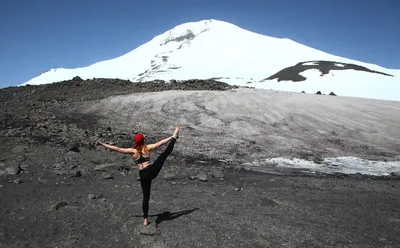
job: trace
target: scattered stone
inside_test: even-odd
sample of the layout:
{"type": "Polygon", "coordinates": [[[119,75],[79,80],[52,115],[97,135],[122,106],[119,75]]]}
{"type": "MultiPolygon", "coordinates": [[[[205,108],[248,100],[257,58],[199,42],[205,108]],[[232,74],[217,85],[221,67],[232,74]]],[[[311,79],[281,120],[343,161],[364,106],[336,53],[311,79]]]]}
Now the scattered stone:
{"type": "Polygon", "coordinates": [[[164,180],[168,181],[173,180],[177,179],[176,178],[176,175],[172,173],[168,173],[164,175],[164,180]]]}
{"type": "Polygon", "coordinates": [[[6,174],[11,175],[18,175],[21,171],[21,169],[19,165],[17,165],[15,166],[9,167],[5,169],[6,174]]]}
{"type": "Polygon", "coordinates": [[[105,172],[103,173],[102,174],[102,178],[107,180],[108,179],[113,179],[113,175],[114,174],[105,172]]]}
{"type": "Polygon", "coordinates": [[[151,223],[146,226],[145,227],[142,223],[138,228],[138,232],[143,235],[156,236],[160,235],[161,233],[158,228],[157,228],[155,224],[151,223]]]}
{"type": "Polygon", "coordinates": [[[53,168],[56,170],[60,170],[64,169],[65,166],[64,163],[57,163],[53,165],[53,168]]]}
{"type": "Polygon", "coordinates": [[[0,176],[4,175],[5,174],[7,173],[3,170],[0,170],[0,176]]]}
{"type": "Polygon", "coordinates": [[[102,157],[94,155],[94,156],[96,156],[89,161],[95,164],[100,164],[104,162],[104,159],[102,157]]]}
{"type": "Polygon", "coordinates": [[[262,198],[261,201],[260,205],[264,207],[274,207],[278,206],[278,203],[274,200],[273,200],[266,198],[262,198]]]}
{"type": "Polygon", "coordinates": [[[20,163],[20,168],[24,171],[29,170],[27,169],[31,166],[30,165],[26,163],[22,163],[21,165],[20,163]]]}
{"type": "Polygon", "coordinates": [[[323,158],[319,156],[315,156],[313,159],[313,162],[317,164],[321,164],[325,161],[324,160],[323,158]]]}
{"type": "Polygon", "coordinates": [[[3,188],[3,185],[0,184],[0,188],[3,188]]]}
{"type": "Polygon", "coordinates": [[[15,161],[20,162],[22,162],[26,160],[26,158],[25,154],[23,155],[18,155],[15,160],[15,161]]]}
{"type": "Polygon", "coordinates": [[[80,150],[78,146],[76,145],[72,146],[69,150],[75,152],[80,152],[80,150]]]}
{"type": "Polygon", "coordinates": [[[72,177],[81,177],[82,175],[81,171],[76,171],[72,172],[72,177]]]}
{"type": "Polygon", "coordinates": [[[204,182],[208,181],[208,178],[206,174],[202,173],[198,175],[197,174],[197,179],[200,181],[204,182]]]}
{"type": "Polygon", "coordinates": [[[78,76],[75,76],[72,80],[72,81],[81,82],[84,80],[78,76]]]}
{"type": "Polygon", "coordinates": [[[235,166],[234,169],[235,171],[239,172],[243,170],[243,167],[241,166],[235,166]]]}
{"type": "Polygon", "coordinates": [[[212,175],[214,178],[220,178],[218,179],[223,178],[224,178],[224,174],[223,171],[214,171],[213,170],[212,175]]]}
{"type": "Polygon", "coordinates": [[[0,167],[5,167],[5,164],[4,163],[0,163],[0,167]]]}
{"type": "Polygon", "coordinates": [[[107,164],[100,164],[95,166],[94,169],[96,171],[103,171],[105,172],[111,169],[118,170],[122,170],[127,168],[127,166],[123,165],[122,165],[119,163],[109,163],[107,164]]]}
{"type": "Polygon", "coordinates": [[[337,95],[333,92],[329,92],[331,93],[328,95],[335,96],[337,95]]]}
{"type": "Polygon", "coordinates": [[[190,176],[190,180],[196,180],[198,178],[195,176],[190,176]]]}
{"type": "Polygon", "coordinates": [[[244,189],[239,187],[234,187],[233,189],[237,192],[241,191],[242,190],[244,189]]]}
{"type": "Polygon", "coordinates": [[[106,170],[107,166],[105,164],[101,164],[94,167],[95,172],[96,171],[108,171],[106,170]]]}
{"type": "Polygon", "coordinates": [[[59,176],[62,176],[67,175],[67,172],[64,170],[55,170],[54,173],[59,176]]]}
{"type": "Polygon", "coordinates": [[[61,201],[63,202],[59,202],[54,208],[56,210],[57,210],[64,207],[68,205],[69,204],[65,201],[61,201]]]}
{"type": "Polygon", "coordinates": [[[317,93],[317,95],[321,95],[321,91],[317,91],[316,95],[317,93]]]}
{"type": "Polygon", "coordinates": [[[302,91],[302,93],[305,93],[305,91],[302,91]]]}
{"type": "Polygon", "coordinates": [[[358,172],[352,175],[355,176],[353,177],[360,179],[361,179],[365,176],[364,175],[358,172]]]}
{"type": "Polygon", "coordinates": [[[178,183],[174,181],[175,182],[170,183],[173,185],[176,185],[178,183]]]}
{"type": "Polygon", "coordinates": [[[20,178],[16,179],[12,182],[15,184],[21,184],[23,182],[22,179],[18,179],[20,178]]]}
{"type": "Polygon", "coordinates": [[[92,194],[89,194],[88,197],[88,199],[92,200],[97,198],[96,197],[96,196],[92,194]]]}
{"type": "Polygon", "coordinates": [[[17,154],[24,154],[25,152],[26,146],[22,145],[19,145],[17,146],[12,149],[12,153],[17,154]]]}
{"type": "Polygon", "coordinates": [[[390,175],[391,178],[399,178],[400,180],[400,172],[391,172],[390,175]]]}

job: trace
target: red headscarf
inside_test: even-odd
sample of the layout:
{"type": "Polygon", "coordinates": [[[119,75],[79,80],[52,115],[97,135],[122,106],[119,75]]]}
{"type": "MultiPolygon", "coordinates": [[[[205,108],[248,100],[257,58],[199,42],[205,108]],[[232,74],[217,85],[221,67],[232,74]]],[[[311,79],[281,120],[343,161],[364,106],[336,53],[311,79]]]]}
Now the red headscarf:
{"type": "Polygon", "coordinates": [[[139,146],[144,145],[144,135],[140,133],[138,134],[136,134],[133,139],[134,139],[134,143],[135,141],[133,148],[137,148],[139,146]]]}

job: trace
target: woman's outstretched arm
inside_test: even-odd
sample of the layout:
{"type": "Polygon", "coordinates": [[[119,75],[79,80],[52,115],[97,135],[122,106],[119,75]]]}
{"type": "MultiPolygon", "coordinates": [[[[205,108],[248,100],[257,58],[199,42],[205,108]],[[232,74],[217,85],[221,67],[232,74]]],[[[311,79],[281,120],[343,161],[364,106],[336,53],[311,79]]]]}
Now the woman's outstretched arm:
{"type": "Polygon", "coordinates": [[[103,145],[105,147],[118,152],[123,153],[127,153],[129,154],[134,153],[133,150],[133,148],[122,148],[115,146],[103,143],[99,141],[97,141],[97,143],[103,145]]]}
{"type": "Polygon", "coordinates": [[[171,139],[174,137],[172,136],[167,138],[166,138],[157,142],[157,143],[147,145],[148,150],[151,150],[156,148],[166,143],[171,139]]]}

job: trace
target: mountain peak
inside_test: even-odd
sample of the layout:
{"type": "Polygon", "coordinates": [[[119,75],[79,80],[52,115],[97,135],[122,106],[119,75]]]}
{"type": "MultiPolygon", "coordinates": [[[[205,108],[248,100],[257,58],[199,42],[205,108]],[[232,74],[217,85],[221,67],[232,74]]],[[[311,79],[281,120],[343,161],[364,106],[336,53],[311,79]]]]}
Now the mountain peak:
{"type": "Polygon", "coordinates": [[[158,36],[153,39],[159,41],[160,45],[165,45],[170,42],[181,42],[187,40],[191,40],[203,33],[219,27],[221,28],[225,27],[226,28],[230,25],[225,22],[212,19],[208,20],[204,20],[193,22],[189,22],[182,24],[176,26],[170,30],[167,31],[158,36]]]}
{"type": "Polygon", "coordinates": [[[400,88],[399,71],[394,71],[378,66],[333,55],[301,44],[286,38],[276,38],[249,31],[228,22],[212,19],[180,24],[165,32],[156,36],[152,40],[121,56],[113,59],[99,62],[86,67],[73,69],[53,69],[25,83],[26,84],[43,84],[68,80],[78,76],[83,79],[100,78],[113,78],[126,79],[135,82],[143,82],[155,80],[172,80],[205,79],[215,78],[225,83],[280,90],[315,92],[326,89],[340,95],[386,99],[400,99],[394,92],[393,88],[400,88]]]}

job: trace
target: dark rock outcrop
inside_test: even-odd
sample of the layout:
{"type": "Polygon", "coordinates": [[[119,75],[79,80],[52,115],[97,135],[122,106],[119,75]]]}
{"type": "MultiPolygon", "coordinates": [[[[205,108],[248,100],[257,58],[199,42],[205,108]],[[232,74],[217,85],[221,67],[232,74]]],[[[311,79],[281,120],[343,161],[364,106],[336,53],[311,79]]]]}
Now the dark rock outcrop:
{"type": "Polygon", "coordinates": [[[320,76],[324,76],[329,73],[333,70],[349,70],[364,71],[364,72],[380,74],[386,76],[394,76],[392,75],[381,72],[375,71],[359,65],[330,61],[304,61],[306,62],[301,62],[293,66],[285,68],[273,75],[261,81],[277,79],[278,82],[283,81],[290,81],[297,82],[304,81],[307,79],[303,76],[300,73],[310,69],[316,69],[321,72],[320,76]]]}

